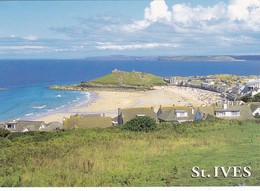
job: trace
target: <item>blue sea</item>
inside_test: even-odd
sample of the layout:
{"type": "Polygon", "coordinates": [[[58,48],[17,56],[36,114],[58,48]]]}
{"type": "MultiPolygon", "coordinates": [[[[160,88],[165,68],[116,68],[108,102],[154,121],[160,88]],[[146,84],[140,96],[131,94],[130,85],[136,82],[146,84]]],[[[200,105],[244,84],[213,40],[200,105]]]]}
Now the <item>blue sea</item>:
{"type": "Polygon", "coordinates": [[[219,62],[209,62],[161,61],[152,60],[148,61],[115,60],[117,61],[87,60],[0,60],[0,87],[5,89],[0,91],[0,121],[19,119],[33,119],[45,114],[65,111],[71,107],[76,107],[91,100],[96,98],[94,94],[85,92],[67,91],[49,90],[48,87],[53,84],[64,85],[79,83],[82,81],[86,81],[111,73],[112,70],[117,69],[127,71],[139,71],[153,74],[164,77],[173,76],[193,76],[215,74],[255,75],[260,75],[260,61],[219,62]]]}

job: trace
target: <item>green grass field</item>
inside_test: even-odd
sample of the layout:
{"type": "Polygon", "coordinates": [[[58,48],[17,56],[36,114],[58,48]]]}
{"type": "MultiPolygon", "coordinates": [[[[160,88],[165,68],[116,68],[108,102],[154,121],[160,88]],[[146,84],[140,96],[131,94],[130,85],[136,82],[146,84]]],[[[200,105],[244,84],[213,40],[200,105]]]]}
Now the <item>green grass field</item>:
{"type": "Polygon", "coordinates": [[[260,125],[259,121],[250,121],[244,122],[219,120],[221,121],[208,121],[180,124],[160,124],[155,132],[133,132],[122,130],[118,127],[103,129],[79,129],[56,132],[35,132],[12,134],[5,138],[0,138],[0,186],[232,186],[244,183],[251,186],[260,184],[260,125]],[[206,169],[212,174],[213,166],[250,166],[253,174],[248,178],[222,178],[191,178],[191,168],[195,166],[206,169]],[[88,159],[94,162],[93,169],[88,164],[88,159]]]}
{"type": "Polygon", "coordinates": [[[161,85],[165,84],[162,77],[160,77],[150,74],[138,72],[128,72],[118,71],[96,79],[91,81],[92,82],[105,85],[123,85],[142,86],[152,86],[161,85]]]}

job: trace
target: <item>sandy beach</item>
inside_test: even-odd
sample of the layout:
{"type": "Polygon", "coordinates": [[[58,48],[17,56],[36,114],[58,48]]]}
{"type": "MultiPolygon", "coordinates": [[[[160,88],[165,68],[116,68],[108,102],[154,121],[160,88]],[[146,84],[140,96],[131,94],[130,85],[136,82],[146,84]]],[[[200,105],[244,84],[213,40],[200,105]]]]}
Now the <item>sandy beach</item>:
{"type": "Polygon", "coordinates": [[[66,112],[46,115],[35,120],[41,120],[47,123],[53,121],[58,121],[62,122],[64,117],[66,118],[73,114],[80,113],[84,113],[88,114],[93,113],[105,114],[107,116],[116,117],[118,108],[141,107],[154,107],[156,112],[160,106],[160,105],[165,106],[179,105],[180,106],[190,105],[194,106],[209,105],[221,99],[219,94],[217,93],[199,89],[187,87],[167,86],[159,86],[161,87],[156,87],[151,91],[124,92],[116,91],[102,91],[104,90],[92,91],[98,95],[98,99],[87,105],[86,104],[76,108],[71,108],[66,110],[66,112]]]}

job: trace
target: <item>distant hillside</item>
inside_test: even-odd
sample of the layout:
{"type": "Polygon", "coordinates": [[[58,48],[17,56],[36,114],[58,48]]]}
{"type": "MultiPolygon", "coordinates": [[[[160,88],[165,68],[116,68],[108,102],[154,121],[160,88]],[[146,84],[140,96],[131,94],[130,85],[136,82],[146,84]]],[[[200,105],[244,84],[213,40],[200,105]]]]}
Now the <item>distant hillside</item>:
{"type": "Polygon", "coordinates": [[[205,56],[137,56],[117,55],[112,55],[110,56],[90,57],[85,58],[85,60],[98,61],[260,61],[260,55],[225,55],[205,56]]]}
{"type": "Polygon", "coordinates": [[[260,61],[260,55],[242,55],[240,56],[232,56],[233,58],[241,60],[252,61],[260,61]]]}
{"type": "Polygon", "coordinates": [[[98,61],[185,61],[189,62],[196,61],[217,61],[215,62],[225,61],[229,62],[236,61],[256,61],[260,60],[260,55],[226,55],[206,56],[137,56],[117,55],[111,55],[109,56],[105,56],[89,57],[85,58],[85,60],[98,61]]]}
{"type": "Polygon", "coordinates": [[[235,57],[229,56],[175,56],[173,57],[159,57],[158,60],[167,61],[242,61],[244,60],[233,58],[235,57]]]}
{"type": "Polygon", "coordinates": [[[93,57],[89,57],[85,58],[85,60],[89,60],[94,61],[92,60],[99,61],[146,61],[157,60],[157,56],[135,56],[119,55],[112,55],[108,56],[93,57]]]}
{"type": "Polygon", "coordinates": [[[134,72],[128,72],[116,70],[115,69],[112,73],[102,77],[92,80],[93,81],[82,82],[79,84],[68,86],[58,86],[54,85],[49,88],[53,89],[72,90],[83,90],[91,88],[100,89],[121,89],[128,90],[126,89],[141,90],[152,90],[153,86],[157,86],[164,85],[165,83],[162,77],[156,76],[151,74],[133,71],[134,72]]]}

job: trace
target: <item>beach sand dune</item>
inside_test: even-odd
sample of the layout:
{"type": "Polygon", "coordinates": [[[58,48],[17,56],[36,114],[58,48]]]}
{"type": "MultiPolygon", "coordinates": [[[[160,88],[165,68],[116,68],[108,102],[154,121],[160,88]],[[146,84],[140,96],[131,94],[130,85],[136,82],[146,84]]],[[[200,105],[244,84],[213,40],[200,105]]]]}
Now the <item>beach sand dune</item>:
{"type": "Polygon", "coordinates": [[[57,121],[62,122],[64,117],[68,117],[72,114],[81,113],[98,113],[103,114],[104,112],[106,116],[116,117],[118,108],[141,107],[154,107],[156,112],[160,106],[160,105],[165,106],[177,105],[182,106],[188,105],[199,106],[203,104],[208,105],[213,103],[220,99],[220,94],[204,90],[186,87],[168,86],[161,86],[159,87],[155,87],[154,90],[148,91],[127,92],[113,91],[102,91],[104,90],[94,91],[99,98],[95,101],[86,105],[82,105],[81,107],[77,107],[69,109],[64,113],[60,113],[52,114],[42,117],[36,120],[42,120],[46,122],[57,121]]]}

